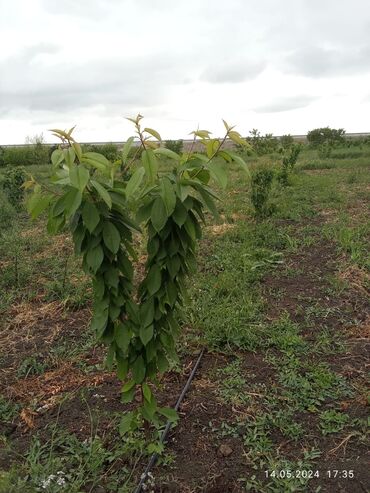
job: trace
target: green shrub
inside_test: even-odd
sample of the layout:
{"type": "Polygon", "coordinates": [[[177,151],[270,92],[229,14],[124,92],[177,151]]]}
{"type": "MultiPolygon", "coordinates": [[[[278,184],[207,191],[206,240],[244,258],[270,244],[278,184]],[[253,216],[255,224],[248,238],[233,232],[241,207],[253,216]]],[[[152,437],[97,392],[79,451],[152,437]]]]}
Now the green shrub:
{"type": "Polygon", "coordinates": [[[113,143],[108,143],[104,144],[87,144],[83,146],[84,153],[85,152],[95,152],[101,154],[106,157],[109,161],[114,162],[120,158],[120,154],[117,145],[113,143]]]}
{"type": "Polygon", "coordinates": [[[326,159],[330,157],[332,153],[333,145],[329,142],[323,142],[318,148],[318,157],[321,159],[326,159]]]}
{"type": "Polygon", "coordinates": [[[143,150],[141,146],[137,145],[133,145],[130,149],[128,155],[128,157],[131,161],[135,156],[135,159],[141,159],[142,152],[143,150]]]}
{"type": "Polygon", "coordinates": [[[292,136],[289,134],[288,134],[280,137],[280,143],[283,148],[284,149],[288,149],[294,144],[294,140],[292,136]]]}
{"type": "Polygon", "coordinates": [[[11,147],[5,148],[0,159],[0,164],[7,166],[25,166],[37,164],[39,165],[48,164],[49,162],[49,146],[43,144],[37,143],[39,144],[11,147]]]}
{"type": "Polygon", "coordinates": [[[179,154],[180,153],[182,152],[183,148],[183,140],[179,139],[181,140],[169,140],[165,141],[165,147],[170,150],[179,154]]]}
{"type": "Polygon", "coordinates": [[[301,145],[296,144],[291,147],[290,148],[288,153],[286,153],[282,160],[282,167],[280,171],[277,176],[278,181],[283,185],[287,186],[289,182],[289,173],[293,170],[296,163],[299,155],[301,151],[301,145]]]}
{"type": "Polygon", "coordinates": [[[273,213],[275,209],[275,205],[271,204],[269,200],[273,182],[274,174],[273,170],[266,168],[261,168],[253,173],[251,183],[252,187],[251,194],[251,199],[253,206],[255,210],[255,215],[257,219],[263,219],[269,216],[273,213]]]}
{"type": "Polygon", "coordinates": [[[0,167],[5,166],[5,162],[4,157],[5,150],[4,147],[0,146],[0,167]]]}
{"type": "Polygon", "coordinates": [[[6,195],[5,194],[1,189],[0,191],[0,235],[3,230],[4,230],[8,229],[11,225],[16,214],[16,212],[14,208],[9,202],[6,195]]]}
{"type": "Polygon", "coordinates": [[[17,208],[20,208],[24,195],[22,186],[25,181],[26,177],[26,172],[24,167],[16,167],[14,168],[8,168],[4,173],[4,178],[2,184],[3,189],[11,205],[17,208]]]}
{"type": "Polygon", "coordinates": [[[120,155],[123,167],[118,167],[101,154],[84,151],[71,135],[71,131],[54,130],[54,134],[60,137],[65,148],[55,150],[51,158],[55,173],[63,178],[47,186],[43,183],[31,183],[33,190],[27,204],[29,212],[34,220],[44,211],[48,210],[47,232],[57,233],[67,225],[72,235],[76,254],[81,254],[83,271],[93,280],[93,313],[91,328],[99,339],[108,345],[107,367],[112,369],[116,362],[119,379],[125,382],[122,388],[122,402],[131,402],[135,397],[137,385],[141,387],[142,406],[123,415],[119,430],[123,434],[140,427],[144,419],[160,427],[160,416],[175,422],[178,414],[172,409],[158,407],[148,382],[157,380],[158,373],[163,373],[174,362],[178,362],[175,341],[181,330],[175,319],[186,295],[185,279],[196,267],[195,246],[202,233],[201,224],[206,209],[217,216],[214,193],[208,185],[211,177],[225,187],[227,163],[234,162],[246,171],[247,164],[238,156],[221,147],[227,138],[242,144],[242,136],[224,121],[226,131],[223,140],[211,139],[207,130],[193,131],[196,138],[212,154],[203,162],[193,155],[179,156],[167,149],[158,147],[161,137],[156,130],[141,127],[142,116],[138,115],[135,119],[129,118],[135,125],[135,134],[143,149],[141,163],[135,163],[135,169],[129,181],[125,183],[122,174],[131,164],[128,155],[136,137],[128,139],[120,155]],[[137,232],[146,240],[147,260],[139,287],[134,280],[136,250],[141,251],[142,245],[137,232]],[[159,173],[161,156],[175,160],[173,169],[159,173]],[[217,157],[223,158],[225,164],[211,162],[217,157]]]}
{"type": "Polygon", "coordinates": [[[344,136],[345,134],[345,130],[341,128],[339,129],[333,129],[329,127],[322,127],[324,128],[319,128],[309,131],[307,135],[307,140],[309,144],[313,147],[318,147],[326,143],[328,143],[332,145],[340,143],[341,144],[345,142],[344,136]]]}
{"type": "Polygon", "coordinates": [[[257,129],[254,129],[248,133],[251,135],[247,139],[252,146],[254,150],[259,156],[272,153],[278,151],[279,144],[279,140],[272,135],[274,134],[266,134],[263,137],[257,129]]]}

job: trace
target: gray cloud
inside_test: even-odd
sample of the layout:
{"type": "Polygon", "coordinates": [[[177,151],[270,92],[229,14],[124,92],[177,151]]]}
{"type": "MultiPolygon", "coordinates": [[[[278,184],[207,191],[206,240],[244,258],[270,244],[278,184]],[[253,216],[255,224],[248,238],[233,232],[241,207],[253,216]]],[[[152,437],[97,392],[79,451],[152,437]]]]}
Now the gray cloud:
{"type": "Polygon", "coordinates": [[[253,79],[259,75],[264,70],[265,66],[265,62],[255,62],[244,60],[237,60],[229,62],[224,60],[216,60],[214,65],[208,67],[201,75],[200,80],[215,83],[239,83],[253,79]]]}
{"type": "Polygon", "coordinates": [[[303,47],[295,51],[282,60],[281,66],[284,71],[309,77],[318,78],[353,75],[370,72],[370,45],[348,49],[349,48],[325,48],[314,46],[303,47]]]}
{"type": "Polygon", "coordinates": [[[275,113],[289,111],[297,109],[306,107],[314,101],[318,99],[317,97],[306,95],[297,95],[297,96],[277,98],[274,100],[259,106],[254,107],[253,110],[258,113],[275,113]]]}
{"type": "Polygon", "coordinates": [[[56,51],[56,46],[43,44],[26,48],[18,56],[0,63],[0,72],[4,74],[0,82],[0,111],[8,112],[20,109],[35,111],[54,111],[59,113],[99,105],[105,107],[112,107],[122,105],[138,108],[145,106],[158,104],[163,100],[171,85],[185,82],[181,66],[177,68],[172,57],[143,56],[127,59],[118,58],[102,59],[80,63],[73,62],[47,63],[39,58],[41,54],[53,55],[56,51]]]}

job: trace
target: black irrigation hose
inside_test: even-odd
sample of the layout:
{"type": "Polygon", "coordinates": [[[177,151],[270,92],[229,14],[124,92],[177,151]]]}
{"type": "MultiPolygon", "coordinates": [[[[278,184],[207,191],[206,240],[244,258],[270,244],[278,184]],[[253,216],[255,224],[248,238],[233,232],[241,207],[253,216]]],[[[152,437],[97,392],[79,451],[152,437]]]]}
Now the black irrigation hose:
{"type": "MultiPolygon", "coordinates": [[[[205,347],[201,351],[189,377],[174,407],[175,411],[178,411],[181,403],[194,377],[201,360],[205,351],[205,347]]],[[[148,477],[148,474],[157,461],[158,455],[156,452],[151,457],[144,472],[141,477],[140,481],[134,493],[142,493],[142,489],[148,477]]],[[[169,431],[172,425],[172,422],[168,421],[160,439],[160,443],[164,443],[167,437],[169,431]]]]}

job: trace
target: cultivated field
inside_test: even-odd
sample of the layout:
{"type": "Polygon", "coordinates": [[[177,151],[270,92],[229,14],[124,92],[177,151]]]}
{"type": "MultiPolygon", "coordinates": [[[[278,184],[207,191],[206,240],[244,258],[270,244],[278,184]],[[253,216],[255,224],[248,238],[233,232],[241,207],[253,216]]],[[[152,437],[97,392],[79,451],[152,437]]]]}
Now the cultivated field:
{"type": "MultiPolygon", "coordinates": [[[[189,283],[190,300],[181,323],[182,330],[178,346],[180,361],[162,379],[157,397],[161,405],[174,406],[201,348],[207,349],[179,412],[180,421],[172,431],[157,466],[152,469],[153,483],[146,491],[227,493],[248,491],[264,493],[307,492],[366,492],[370,487],[367,456],[367,410],[366,377],[370,323],[369,285],[369,247],[370,148],[336,148],[329,158],[318,159],[316,151],[304,148],[285,187],[275,180],[270,198],[275,207],[271,216],[256,221],[250,199],[252,185],[232,164],[227,188],[219,191],[221,221],[215,221],[210,215],[197,254],[198,270],[189,283]]],[[[44,217],[32,222],[22,208],[1,228],[0,243],[0,493],[53,492],[127,493],[133,491],[153,451],[151,428],[119,436],[118,425],[122,413],[132,406],[120,402],[121,382],[104,367],[105,348],[96,344],[94,334],[88,329],[91,316],[91,283],[81,269],[68,235],[47,236],[44,217]]],[[[262,166],[275,168],[280,159],[279,155],[246,156],[252,171],[262,166]]],[[[36,177],[47,177],[48,165],[27,167],[36,177]]],[[[138,259],[138,277],[145,258],[138,259]]]]}

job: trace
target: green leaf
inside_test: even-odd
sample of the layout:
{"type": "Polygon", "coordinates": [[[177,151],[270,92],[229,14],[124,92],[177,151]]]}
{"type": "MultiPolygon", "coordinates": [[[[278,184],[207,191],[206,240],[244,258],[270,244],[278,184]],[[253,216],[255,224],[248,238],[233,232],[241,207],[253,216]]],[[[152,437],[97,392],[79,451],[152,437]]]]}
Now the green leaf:
{"type": "Polygon", "coordinates": [[[108,310],[103,310],[105,311],[95,312],[91,322],[91,330],[95,332],[97,336],[97,338],[100,338],[104,332],[105,329],[107,325],[108,319],[108,310]]]}
{"type": "Polygon", "coordinates": [[[118,230],[114,224],[110,222],[105,222],[103,229],[103,237],[104,243],[109,250],[113,253],[116,254],[118,251],[120,245],[121,239],[120,234],[118,230]]]}
{"type": "Polygon", "coordinates": [[[191,133],[201,138],[209,138],[211,132],[210,132],[206,130],[198,130],[191,133]]]}
{"type": "Polygon", "coordinates": [[[111,265],[104,273],[104,278],[107,285],[112,288],[116,289],[118,288],[119,280],[119,270],[111,265]]]}
{"type": "Polygon", "coordinates": [[[204,188],[199,187],[198,190],[206,206],[209,210],[215,217],[215,218],[219,218],[219,215],[216,207],[214,203],[213,199],[209,194],[204,188]]]}
{"type": "Polygon", "coordinates": [[[132,426],[135,421],[135,417],[133,412],[132,411],[124,414],[121,419],[119,427],[119,431],[121,435],[125,435],[127,432],[131,430],[132,426]]]}
{"type": "Polygon", "coordinates": [[[116,347],[114,343],[110,345],[108,350],[105,362],[105,366],[109,372],[112,370],[115,356],[116,347]]]}
{"type": "Polygon", "coordinates": [[[150,388],[147,383],[143,383],[142,386],[142,391],[145,399],[149,402],[151,401],[152,397],[152,393],[150,388]]]}
{"type": "Polygon", "coordinates": [[[157,160],[155,155],[151,149],[148,149],[143,151],[142,156],[142,160],[143,164],[149,183],[154,183],[156,177],[158,172],[158,165],[157,160]]]}
{"type": "Polygon", "coordinates": [[[82,157],[82,150],[80,144],[76,142],[73,142],[72,144],[72,148],[73,148],[78,159],[78,161],[81,161],[82,157]]]}
{"type": "Polygon", "coordinates": [[[131,402],[134,397],[135,393],[135,382],[132,380],[128,382],[122,387],[122,393],[121,400],[124,404],[125,403],[131,402]]]}
{"type": "Polygon", "coordinates": [[[145,326],[141,326],[139,332],[139,336],[144,346],[146,346],[151,339],[152,339],[154,334],[154,330],[153,325],[150,325],[146,327],[145,326]]]}
{"type": "Polygon", "coordinates": [[[82,154],[82,162],[83,162],[92,166],[102,171],[106,172],[111,165],[111,164],[107,158],[103,155],[99,153],[93,152],[87,152],[82,154]]]}
{"type": "Polygon", "coordinates": [[[174,423],[178,421],[179,417],[177,412],[172,408],[167,407],[163,408],[158,408],[158,412],[167,418],[170,422],[174,423]]]}
{"type": "Polygon", "coordinates": [[[161,141],[162,140],[160,134],[155,130],[151,128],[144,128],[144,132],[146,132],[153,136],[154,137],[159,141],[161,141]]]}
{"type": "Polygon", "coordinates": [[[122,323],[119,323],[115,325],[114,334],[114,336],[117,346],[122,350],[124,354],[126,354],[132,337],[132,332],[130,328],[126,326],[122,323]]]}
{"type": "Polygon", "coordinates": [[[123,386],[121,390],[123,393],[127,392],[133,388],[135,388],[135,381],[133,380],[129,380],[131,381],[126,382],[123,386]]]}
{"type": "Polygon", "coordinates": [[[128,372],[129,367],[127,358],[122,358],[120,355],[116,354],[117,366],[117,375],[119,379],[119,380],[123,381],[126,379],[128,372]]]}
{"type": "Polygon", "coordinates": [[[184,222],[184,227],[186,231],[189,235],[195,242],[196,238],[196,231],[193,222],[190,217],[189,215],[188,217],[185,223],[184,222]]]}
{"type": "Polygon", "coordinates": [[[209,167],[210,172],[213,178],[219,183],[222,188],[226,188],[227,182],[227,175],[225,170],[222,164],[213,162],[209,167]]]}
{"type": "Polygon", "coordinates": [[[177,225],[180,227],[184,224],[187,218],[187,214],[188,214],[187,210],[182,203],[183,202],[178,201],[175,208],[174,212],[172,216],[177,225]]]}
{"type": "Polygon", "coordinates": [[[158,291],[161,285],[161,272],[159,266],[155,263],[150,269],[147,277],[145,281],[146,286],[150,295],[152,295],[158,291]]]}
{"type": "Polygon", "coordinates": [[[168,361],[163,352],[161,351],[160,350],[157,354],[157,366],[160,373],[163,373],[168,369],[169,365],[168,361]]]}
{"type": "Polygon", "coordinates": [[[53,165],[53,166],[57,166],[62,163],[64,159],[64,155],[62,150],[58,148],[59,149],[54,150],[51,156],[51,161],[53,165]]]}
{"type": "Polygon", "coordinates": [[[164,203],[168,218],[172,214],[175,208],[176,202],[176,195],[172,183],[168,177],[163,177],[160,184],[160,194],[164,203]]]}
{"type": "Polygon", "coordinates": [[[27,209],[28,211],[31,215],[32,219],[36,219],[49,205],[51,201],[52,197],[51,195],[47,195],[43,196],[39,194],[33,194],[27,203],[27,209]]]}
{"type": "Polygon", "coordinates": [[[178,255],[174,255],[174,256],[167,259],[166,265],[172,279],[174,279],[180,268],[181,263],[180,258],[178,255]]]}
{"type": "Polygon", "coordinates": [[[83,192],[89,180],[90,176],[89,172],[86,168],[81,165],[76,165],[78,166],[73,166],[70,170],[69,177],[70,175],[70,182],[72,186],[83,192]]]}
{"type": "Polygon", "coordinates": [[[91,249],[89,249],[86,255],[86,262],[89,267],[94,274],[95,274],[101,265],[103,261],[104,257],[104,253],[102,248],[100,244],[95,247],[91,249]]]}
{"type": "Polygon", "coordinates": [[[128,199],[132,197],[139,188],[145,174],[145,170],[143,167],[139,167],[133,174],[127,183],[127,185],[125,191],[126,196],[128,199]]]}
{"type": "Polygon", "coordinates": [[[139,384],[144,380],[146,371],[143,357],[140,354],[136,359],[132,366],[132,373],[133,379],[137,385],[138,384],[139,384]]]}
{"type": "Polygon", "coordinates": [[[222,121],[225,127],[226,131],[229,131],[230,129],[230,127],[224,119],[222,119],[222,121]]]}
{"type": "Polygon", "coordinates": [[[162,230],[166,223],[168,218],[166,207],[164,203],[162,197],[158,196],[153,203],[151,211],[151,221],[155,230],[158,232],[162,230]]]}
{"type": "Polygon", "coordinates": [[[100,219],[100,216],[98,210],[94,204],[90,202],[86,201],[83,207],[82,212],[82,216],[83,222],[86,227],[91,234],[95,229],[99,223],[100,219]]]}
{"type": "Polygon", "coordinates": [[[246,163],[241,157],[234,153],[231,153],[229,150],[228,153],[235,162],[246,172],[249,177],[250,175],[250,171],[247,164],[246,163]]]}
{"type": "Polygon", "coordinates": [[[228,135],[231,140],[235,143],[239,145],[246,146],[248,146],[248,144],[246,140],[242,138],[238,132],[234,131],[229,131],[228,135]]]}
{"type": "Polygon", "coordinates": [[[141,304],[140,307],[140,317],[141,325],[145,327],[152,324],[154,317],[154,306],[153,301],[154,300],[150,299],[141,304]]]}
{"type": "Polygon", "coordinates": [[[74,149],[71,147],[67,148],[69,149],[63,149],[64,157],[66,163],[69,168],[72,166],[75,160],[76,155],[74,149]]]}
{"type": "Polygon", "coordinates": [[[164,147],[160,147],[152,151],[156,155],[162,155],[171,159],[178,161],[180,158],[179,154],[171,150],[164,147]]]}
{"type": "Polygon", "coordinates": [[[133,144],[134,140],[134,137],[130,137],[123,146],[121,155],[122,159],[124,165],[125,164],[131,148],[133,144]]]}
{"type": "Polygon", "coordinates": [[[110,209],[111,209],[112,205],[112,201],[110,196],[107,190],[98,182],[94,180],[90,180],[92,185],[110,209]]]}
{"type": "Polygon", "coordinates": [[[76,188],[72,188],[65,196],[65,206],[66,204],[65,213],[67,217],[69,217],[73,215],[77,210],[81,204],[82,200],[82,193],[78,190],[76,188]]]}

